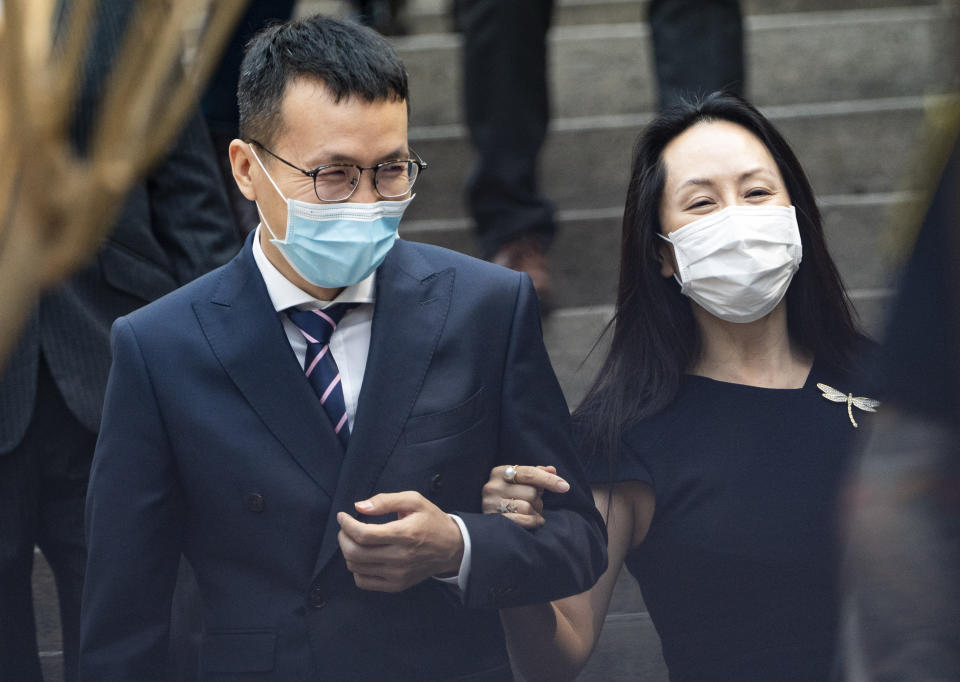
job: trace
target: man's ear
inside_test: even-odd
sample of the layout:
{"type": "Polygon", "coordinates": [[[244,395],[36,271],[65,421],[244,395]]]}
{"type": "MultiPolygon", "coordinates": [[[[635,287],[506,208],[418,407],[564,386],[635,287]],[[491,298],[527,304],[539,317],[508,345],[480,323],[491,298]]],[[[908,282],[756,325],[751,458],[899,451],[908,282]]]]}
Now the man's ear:
{"type": "Polygon", "coordinates": [[[658,259],[661,265],[660,270],[661,275],[665,278],[670,278],[678,271],[673,246],[670,242],[658,239],[660,243],[658,247],[658,259]]]}
{"type": "Polygon", "coordinates": [[[250,144],[238,139],[233,139],[230,144],[228,150],[233,176],[243,196],[249,200],[255,201],[257,197],[255,188],[252,179],[252,174],[259,170],[257,163],[251,152],[250,144]]]}

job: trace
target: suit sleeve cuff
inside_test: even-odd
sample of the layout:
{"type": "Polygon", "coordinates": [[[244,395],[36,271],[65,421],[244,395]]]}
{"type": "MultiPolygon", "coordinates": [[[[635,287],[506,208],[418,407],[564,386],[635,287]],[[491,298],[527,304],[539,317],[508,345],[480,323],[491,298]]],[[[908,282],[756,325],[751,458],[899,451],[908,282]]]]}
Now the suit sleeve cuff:
{"type": "Polygon", "coordinates": [[[435,579],[445,583],[457,586],[462,593],[466,593],[471,563],[471,546],[470,535],[463,520],[457,515],[452,514],[448,514],[452,520],[456,523],[460,530],[464,542],[463,554],[458,574],[456,576],[442,577],[435,577],[435,579]]]}

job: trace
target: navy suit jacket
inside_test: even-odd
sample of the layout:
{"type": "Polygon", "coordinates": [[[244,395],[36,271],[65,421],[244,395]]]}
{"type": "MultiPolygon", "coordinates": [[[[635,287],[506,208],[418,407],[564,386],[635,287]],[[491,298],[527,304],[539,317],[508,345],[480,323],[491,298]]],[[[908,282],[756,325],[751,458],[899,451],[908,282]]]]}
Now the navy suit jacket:
{"type": "Polygon", "coordinates": [[[157,680],[165,655],[170,599],[181,549],[194,567],[202,597],[204,626],[199,669],[204,680],[455,679],[510,679],[510,668],[496,608],[546,601],[589,589],[606,567],[604,531],[573,450],[567,408],[543,346],[535,295],[528,277],[438,247],[398,241],[379,270],[370,351],[351,439],[341,465],[339,443],[289,344],[248,244],[229,264],[116,322],[112,331],[113,362],[87,506],[89,557],[84,597],[81,660],[83,680],[157,680]],[[357,589],[338,548],[336,511],[355,513],[352,503],[379,492],[417,490],[444,510],[462,516],[472,539],[472,568],[466,594],[432,578],[396,595],[357,589]],[[481,489],[494,465],[532,461],[555,465],[573,488],[566,495],[545,496],[545,526],[531,533],[499,515],[480,514],[481,489]]]}

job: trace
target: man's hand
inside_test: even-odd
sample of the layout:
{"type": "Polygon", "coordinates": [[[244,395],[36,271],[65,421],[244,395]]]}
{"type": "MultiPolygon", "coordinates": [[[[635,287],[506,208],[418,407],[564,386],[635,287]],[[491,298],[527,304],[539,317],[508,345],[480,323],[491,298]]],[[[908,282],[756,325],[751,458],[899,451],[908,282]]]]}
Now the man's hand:
{"type": "Polygon", "coordinates": [[[356,585],[362,589],[390,592],[402,591],[430,577],[456,575],[459,571],[464,549],[463,539],[459,527],[447,514],[417,492],[406,492],[378,494],[366,500],[354,503],[357,511],[366,515],[380,515],[397,512],[398,520],[382,524],[371,524],[360,522],[342,511],[336,516],[341,528],[338,540],[348,568],[354,575],[356,585]]]}
{"type": "Polygon", "coordinates": [[[541,514],[543,509],[542,494],[545,490],[557,493],[566,493],[570,486],[565,480],[556,475],[556,468],[552,466],[518,466],[498,466],[491,470],[490,478],[482,489],[482,511],[487,514],[500,513],[521,526],[530,529],[540,528],[546,521],[541,514]],[[512,479],[505,479],[507,469],[512,469],[514,474],[512,479]]]}

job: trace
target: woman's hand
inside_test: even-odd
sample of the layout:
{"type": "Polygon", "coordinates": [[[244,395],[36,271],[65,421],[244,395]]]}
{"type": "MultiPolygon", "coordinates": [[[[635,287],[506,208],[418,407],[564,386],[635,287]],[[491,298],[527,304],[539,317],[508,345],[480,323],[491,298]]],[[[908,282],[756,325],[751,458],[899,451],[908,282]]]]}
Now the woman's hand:
{"type": "Polygon", "coordinates": [[[530,529],[538,528],[546,522],[541,513],[543,509],[542,494],[544,490],[559,493],[567,492],[570,486],[565,480],[556,475],[556,468],[552,466],[530,466],[512,465],[495,467],[491,471],[490,478],[482,489],[482,512],[490,514],[498,512],[523,527],[530,529]]]}

